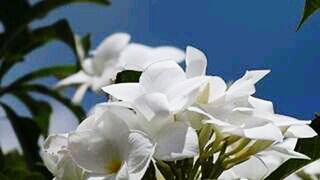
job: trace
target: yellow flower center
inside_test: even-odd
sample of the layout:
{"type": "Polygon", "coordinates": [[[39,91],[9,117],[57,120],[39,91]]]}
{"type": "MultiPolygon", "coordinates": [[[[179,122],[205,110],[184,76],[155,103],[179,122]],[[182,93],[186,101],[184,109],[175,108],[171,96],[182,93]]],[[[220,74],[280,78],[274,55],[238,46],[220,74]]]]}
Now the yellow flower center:
{"type": "Polygon", "coordinates": [[[114,160],[106,164],[105,169],[107,173],[112,173],[110,174],[114,173],[117,173],[121,167],[122,163],[120,160],[114,160]]]}

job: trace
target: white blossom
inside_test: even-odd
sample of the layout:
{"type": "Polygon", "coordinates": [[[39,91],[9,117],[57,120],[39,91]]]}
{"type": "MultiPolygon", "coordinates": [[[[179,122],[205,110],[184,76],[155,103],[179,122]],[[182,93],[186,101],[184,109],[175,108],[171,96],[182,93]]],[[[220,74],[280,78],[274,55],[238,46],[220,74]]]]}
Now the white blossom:
{"type": "Polygon", "coordinates": [[[113,83],[118,72],[125,70],[144,70],[145,67],[155,62],[166,60],[170,60],[180,62],[184,57],[184,52],[177,48],[170,46],[162,46],[154,48],[139,44],[133,43],[129,43],[130,39],[130,35],[126,33],[114,33],[103,40],[99,46],[92,52],[92,57],[85,57],[83,51],[80,46],[77,48],[82,69],[78,72],[58,82],[57,87],[73,85],[79,85],[79,86],[73,98],[73,103],[80,103],[85,93],[90,86],[93,91],[97,91],[104,86],[113,83]]]}

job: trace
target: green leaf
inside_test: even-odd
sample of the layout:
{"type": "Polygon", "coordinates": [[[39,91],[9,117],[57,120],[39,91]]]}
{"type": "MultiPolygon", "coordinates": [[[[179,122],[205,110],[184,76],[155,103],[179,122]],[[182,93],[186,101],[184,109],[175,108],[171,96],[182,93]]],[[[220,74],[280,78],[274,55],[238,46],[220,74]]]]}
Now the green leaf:
{"type": "Polygon", "coordinates": [[[61,65],[57,66],[45,68],[42,68],[42,69],[31,72],[27,74],[26,74],[12,83],[12,85],[16,85],[26,83],[33,80],[50,76],[53,76],[59,79],[65,78],[66,77],[76,72],[77,71],[77,67],[74,65],[61,65]]]}
{"type": "MultiPolygon", "coordinates": [[[[284,163],[278,168],[269,175],[266,179],[269,180],[279,179],[283,179],[303,167],[315,161],[320,159],[320,153],[319,149],[320,145],[320,137],[319,135],[313,138],[299,139],[295,148],[295,151],[299,152],[306,155],[311,158],[311,160],[299,159],[290,159],[284,163]]],[[[320,120],[318,116],[312,123],[310,126],[317,131],[320,120]]]]}
{"type": "Polygon", "coordinates": [[[140,78],[142,72],[130,70],[126,70],[126,71],[119,72],[116,77],[115,83],[120,83],[135,82],[139,82],[139,78],[140,78]]]}
{"type": "Polygon", "coordinates": [[[31,112],[33,121],[35,121],[38,126],[41,130],[42,134],[46,137],[48,134],[48,130],[50,121],[50,117],[52,112],[52,110],[51,106],[47,102],[34,99],[32,96],[22,91],[16,91],[12,93],[21,101],[21,102],[25,104],[25,105],[29,110],[31,112]]]}
{"type": "Polygon", "coordinates": [[[32,18],[29,19],[32,19],[46,16],[47,14],[53,10],[66,5],[74,3],[95,3],[101,5],[109,5],[111,1],[107,0],[43,0],[38,3],[34,5],[31,9],[31,13],[30,14],[32,18]]]}
{"type": "Polygon", "coordinates": [[[65,20],[60,20],[55,23],[51,25],[43,27],[30,31],[21,34],[12,39],[7,39],[5,43],[2,46],[0,50],[0,57],[3,56],[8,60],[12,60],[21,59],[24,55],[29,53],[35,49],[53,40],[60,40],[64,42],[70,46],[73,50],[75,49],[74,40],[74,36],[72,31],[67,21],[65,20]]]}
{"type": "Polygon", "coordinates": [[[16,87],[24,90],[25,91],[35,92],[46,95],[53,98],[63,104],[71,110],[78,119],[80,123],[82,120],[85,116],[85,111],[79,106],[72,103],[69,99],[64,97],[58,93],[58,92],[47,87],[42,85],[36,84],[26,84],[16,87]]]}
{"type": "Polygon", "coordinates": [[[0,102],[0,104],[5,112],[7,117],[9,120],[12,126],[21,146],[23,151],[23,153],[29,168],[32,169],[35,167],[35,163],[41,161],[39,154],[38,139],[40,134],[40,130],[36,124],[31,119],[24,117],[18,116],[14,111],[12,108],[5,104],[0,102]]]}
{"type": "Polygon", "coordinates": [[[28,168],[23,156],[18,153],[20,152],[15,151],[11,151],[4,155],[2,162],[3,162],[3,167],[2,172],[6,171],[8,169],[13,168],[11,167],[22,169],[26,169],[28,168]]]}
{"type": "Polygon", "coordinates": [[[148,168],[145,173],[143,177],[142,176],[142,180],[152,180],[156,179],[155,167],[154,166],[153,162],[150,162],[148,168]]]}
{"type": "Polygon", "coordinates": [[[320,0],[305,0],[305,3],[303,15],[297,28],[297,32],[300,29],[307,19],[317,11],[320,9],[320,0]]]}
{"type": "Polygon", "coordinates": [[[17,28],[20,24],[24,22],[26,18],[24,15],[28,13],[31,7],[28,1],[24,0],[1,0],[0,3],[0,19],[3,23],[7,32],[8,31],[14,30],[14,28],[17,28]]]}

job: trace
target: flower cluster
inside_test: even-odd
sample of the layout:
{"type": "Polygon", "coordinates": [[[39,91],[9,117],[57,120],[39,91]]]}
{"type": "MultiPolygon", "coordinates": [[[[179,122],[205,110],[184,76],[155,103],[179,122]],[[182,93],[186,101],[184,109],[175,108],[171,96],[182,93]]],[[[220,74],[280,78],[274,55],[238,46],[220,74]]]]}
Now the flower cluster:
{"type": "Polygon", "coordinates": [[[256,83],[269,73],[269,70],[260,70],[248,71],[238,80],[231,84],[224,81],[221,77],[206,75],[207,60],[204,53],[193,47],[187,47],[185,54],[172,47],[150,48],[142,45],[134,44],[128,44],[129,36],[125,34],[115,34],[103,42],[93,54],[93,59],[82,61],[83,71],[65,79],[59,84],[81,83],[86,87],[92,86],[96,90],[103,84],[102,90],[110,96],[109,101],[95,106],[88,117],[78,127],[75,131],[67,134],[50,135],[44,143],[42,154],[45,164],[58,180],[65,179],[138,179],[149,173],[148,168],[154,167],[157,178],[169,177],[171,171],[182,179],[215,178],[247,178],[260,179],[267,175],[269,167],[262,157],[269,156],[280,156],[284,158],[298,158],[307,159],[308,157],[292,150],[297,139],[313,137],[317,134],[308,126],[309,121],[301,121],[294,118],[274,113],[272,102],[254,97],[256,83]],[[143,71],[138,82],[113,84],[114,74],[126,69],[143,71]],[[191,164],[190,171],[175,172],[179,167],[186,168],[191,164]],[[178,63],[181,58],[185,58],[185,71],[178,63]],[[253,164],[258,171],[247,172],[253,164]],[[181,166],[185,160],[192,162],[181,166]]]}
{"type": "Polygon", "coordinates": [[[116,33],[104,39],[96,49],[91,52],[92,56],[90,57],[85,57],[82,47],[78,47],[78,54],[82,70],[60,81],[57,85],[57,87],[72,85],[80,85],[73,98],[73,103],[80,103],[87,89],[91,87],[92,90],[97,91],[104,86],[113,83],[117,73],[126,70],[135,70],[142,71],[151,64],[159,61],[169,59],[180,63],[184,58],[185,55],[183,51],[177,48],[170,46],[150,47],[142,44],[134,43],[129,43],[130,39],[130,35],[125,33],[116,33]]]}

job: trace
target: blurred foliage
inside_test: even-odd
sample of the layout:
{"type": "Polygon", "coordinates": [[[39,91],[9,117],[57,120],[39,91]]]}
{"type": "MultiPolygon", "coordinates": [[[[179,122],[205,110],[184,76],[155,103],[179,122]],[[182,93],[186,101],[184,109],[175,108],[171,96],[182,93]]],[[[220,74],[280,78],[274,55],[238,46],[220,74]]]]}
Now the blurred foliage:
{"type": "Polygon", "coordinates": [[[116,78],[115,83],[124,83],[135,82],[139,82],[139,79],[142,72],[138,71],[128,70],[124,71],[123,71],[117,74],[116,78]]]}
{"type": "Polygon", "coordinates": [[[297,28],[298,31],[309,17],[310,17],[320,9],[320,0],[305,0],[305,2],[304,11],[301,19],[299,24],[297,28]]]}
{"type": "Polygon", "coordinates": [[[32,93],[42,94],[55,99],[66,106],[77,116],[80,122],[84,118],[85,114],[84,110],[79,106],[72,104],[69,98],[64,97],[56,90],[33,81],[51,76],[60,79],[76,72],[79,68],[79,61],[88,55],[90,47],[90,35],[81,38],[74,34],[66,19],[61,19],[51,24],[35,28],[31,26],[32,22],[39,19],[44,19],[49,13],[58,8],[68,5],[79,3],[94,3],[98,5],[107,5],[111,2],[107,0],[41,0],[31,4],[29,0],[0,0],[0,20],[4,27],[4,32],[0,33],[0,97],[9,94],[13,95],[24,104],[32,116],[28,117],[19,115],[15,112],[16,107],[11,107],[0,100],[0,104],[12,126],[22,148],[23,155],[13,152],[6,154],[0,153],[0,180],[12,179],[16,180],[43,179],[52,179],[51,175],[43,165],[39,153],[40,148],[38,144],[39,135],[47,136],[50,117],[52,108],[48,102],[36,98],[32,93]],[[77,61],[78,66],[74,65],[63,65],[35,70],[18,78],[8,85],[4,85],[1,83],[6,73],[18,63],[23,62],[25,56],[34,50],[54,40],[57,40],[65,43],[73,51],[77,61]]]}
{"type": "Polygon", "coordinates": [[[309,159],[311,160],[301,159],[290,159],[284,163],[277,169],[269,175],[266,179],[269,180],[279,179],[283,179],[287,177],[301,168],[315,161],[320,159],[320,153],[319,149],[320,145],[320,138],[319,134],[320,126],[320,117],[316,115],[316,117],[312,122],[310,125],[318,134],[319,135],[312,138],[300,139],[298,139],[297,145],[296,143],[295,151],[306,155],[311,158],[309,159]]]}

